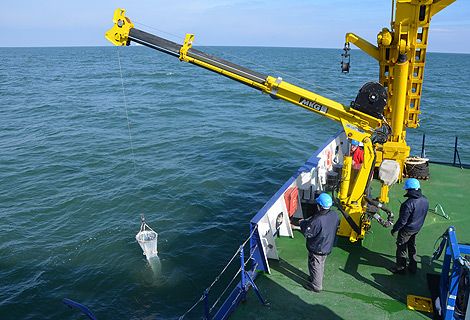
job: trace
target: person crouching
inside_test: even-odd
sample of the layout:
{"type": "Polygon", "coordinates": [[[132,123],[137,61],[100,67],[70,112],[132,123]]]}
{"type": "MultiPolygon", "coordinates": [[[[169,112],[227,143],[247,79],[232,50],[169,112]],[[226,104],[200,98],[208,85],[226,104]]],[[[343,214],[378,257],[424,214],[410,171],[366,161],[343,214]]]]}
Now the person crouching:
{"type": "Polygon", "coordinates": [[[339,224],[339,219],[338,215],[335,211],[330,209],[333,203],[331,196],[326,193],[321,193],[316,200],[319,207],[319,212],[311,217],[300,222],[301,231],[306,239],[306,245],[308,252],[308,265],[309,273],[308,284],[303,286],[309,291],[320,292],[322,289],[322,283],[323,279],[325,262],[327,257],[331,252],[333,247],[337,229],[339,224]]]}

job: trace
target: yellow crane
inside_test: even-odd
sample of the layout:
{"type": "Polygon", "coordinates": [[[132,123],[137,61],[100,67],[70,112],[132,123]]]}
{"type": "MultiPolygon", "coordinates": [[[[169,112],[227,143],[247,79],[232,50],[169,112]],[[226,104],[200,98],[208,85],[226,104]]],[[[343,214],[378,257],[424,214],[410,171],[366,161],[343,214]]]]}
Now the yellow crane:
{"type": "MultiPolygon", "coordinates": [[[[411,150],[406,143],[406,128],[413,128],[417,126],[428,33],[430,20],[432,16],[456,0],[398,0],[394,8],[393,3],[391,30],[383,28],[377,37],[377,47],[352,33],[347,33],[343,65],[343,72],[349,72],[349,53],[350,43],[354,44],[379,62],[380,72],[379,83],[367,83],[361,88],[355,101],[351,106],[347,106],[285,81],[281,78],[262,74],[211,55],[193,48],[194,34],[187,34],[182,45],[135,28],[123,9],[114,10],[113,27],[106,32],[106,38],[116,46],[126,46],[135,42],[176,57],[181,60],[220,74],[263,92],[274,98],[281,99],[328,118],[341,123],[348,138],[363,142],[364,149],[364,161],[355,178],[352,180],[352,158],[349,154],[344,156],[341,178],[338,195],[338,206],[343,215],[337,235],[348,237],[352,242],[364,238],[366,231],[370,228],[371,218],[366,212],[368,204],[367,191],[374,169],[387,159],[396,161],[403,172],[404,163],[411,150]]],[[[388,203],[388,185],[382,184],[379,201],[388,203]]]]}
{"type": "MultiPolygon", "coordinates": [[[[422,111],[420,106],[430,22],[433,16],[454,2],[456,0],[397,0],[395,7],[392,0],[391,29],[384,28],[377,34],[377,46],[352,33],[346,34],[345,55],[349,55],[349,43],[353,44],[378,61],[379,67],[379,81],[387,90],[388,98],[384,114],[386,121],[392,125],[392,133],[387,142],[377,148],[377,166],[384,159],[393,159],[399,163],[402,172],[406,158],[410,156],[410,148],[406,142],[406,128],[415,128],[419,126],[419,115],[422,111]]],[[[382,202],[388,202],[388,188],[382,187],[381,198],[382,202]]],[[[346,61],[343,71],[348,71],[349,65],[346,61]]]]}

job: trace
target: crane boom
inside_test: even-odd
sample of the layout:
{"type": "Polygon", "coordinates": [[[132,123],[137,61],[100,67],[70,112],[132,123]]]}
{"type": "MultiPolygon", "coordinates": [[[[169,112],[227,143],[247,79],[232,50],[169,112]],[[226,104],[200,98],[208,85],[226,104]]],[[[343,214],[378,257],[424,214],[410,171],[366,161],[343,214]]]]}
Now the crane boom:
{"type": "Polygon", "coordinates": [[[362,142],[364,146],[364,160],[360,169],[352,180],[352,156],[344,155],[341,183],[338,194],[338,206],[344,217],[338,231],[338,235],[347,236],[352,242],[363,238],[370,225],[370,220],[363,215],[367,207],[365,199],[372,171],[376,164],[376,149],[387,140],[389,132],[389,125],[383,121],[383,108],[386,104],[386,91],[379,83],[368,83],[362,87],[355,102],[350,107],[285,81],[281,78],[263,74],[206,53],[193,48],[194,35],[188,33],[182,45],[135,28],[130,19],[125,16],[125,9],[116,9],[113,19],[114,24],[112,28],[106,32],[106,38],[117,46],[128,46],[132,41],[178,58],[183,61],[196,65],[234,80],[256,89],[273,97],[281,99],[335,121],[341,123],[347,137],[362,142]]]}
{"type": "MultiPolygon", "coordinates": [[[[338,194],[338,207],[344,215],[338,231],[338,235],[347,236],[353,241],[363,238],[370,225],[370,219],[367,213],[367,191],[372,171],[386,160],[394,161],[403,173],[406,160],[410,153],[410,148],[406,142],[406,128],[417,128],[421,96],[430,22],[432,17],[456,0],[392,0],[391,29],[384,28],[377,34],[377,47],[353,33],[347,33],[343,56],[342,71],[348,73],[350,65],[350,43],[355,45],[379,62],[379,83],[366,83],[361,89],[354,102],[349,107],[305,89],[289,83],[278,77],[262,74],[192,48],[195,35],[187,34],[183,44],[181,45],[135,28],[123,9],[115,10],[113,19],[114,25],[106,34],[106,38],[117,46],[125,46],[135,42],[177,57],[181,60],[212,71],[256,89],[273,97],[281,99],[328,118],[341,123],[348,138],[360,141],[364,144],[364,161],[360,170],[352,175],[352,156],[344,155],[341,181],[338,194]]],[[[379,200],[385,203],[389,201],[388,197],[389,185],[382,183],[379,200]]]]}
{"type": "MultiPolygon", "coordinates": [[[[315,93],[282,80],[282,78],[262,74],[193,48],[194,35],[187,34],[183,45],[179,44],[135,28],[132,23],[125,15],[125,9],[116,9],[114,16],[114,26],[106,34],[107,39],[118,46],[129,45],[131,41],[135,42],[173,56],[179,59],[220,74],[256,89],[273,97],[282,99],[303,108],[326,117],[343,124],[347,124],[350,129],[358,128],[358,132],[366,132],[371,136],[382,124],[382,120],[344,105],[315,93]]],[[[357,140],[362,141],[364,137],[360,135],[357,140]]]]}

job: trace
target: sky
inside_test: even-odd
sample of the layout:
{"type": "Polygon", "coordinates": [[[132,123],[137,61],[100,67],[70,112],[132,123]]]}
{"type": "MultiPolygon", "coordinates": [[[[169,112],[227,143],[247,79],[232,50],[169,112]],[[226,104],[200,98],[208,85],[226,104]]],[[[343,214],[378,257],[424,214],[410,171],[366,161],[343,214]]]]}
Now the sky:
{"type": "MultiPolygon", "coordinates": [[[[126,8],[126,14],[134,23],[136,28],[165,37],[180,44],[186,33],[195,33],[195,45],[302,47],[327,48],[339,48],[343,46],[345,33],[353,32],[375,44],[377,34],[382,28],[390,26],[391,0],[366,0],[356,1],[334,0],[253,0],[249,1],[205,0],[180,1],[143,0],[135,1],[93,0],[70,1],[62,0],[22,0],[18,1],[0,0],[2,10],[0,47],[96,46],[110,45],[104,37],[105,31],[111,27],[113,13],[116,8],[126,8]]],[[[458,0],[432,18],[429,40],[428,51],[470,53],[470,41],[465,40],[470,32],[470,0],[458,0]]]]}

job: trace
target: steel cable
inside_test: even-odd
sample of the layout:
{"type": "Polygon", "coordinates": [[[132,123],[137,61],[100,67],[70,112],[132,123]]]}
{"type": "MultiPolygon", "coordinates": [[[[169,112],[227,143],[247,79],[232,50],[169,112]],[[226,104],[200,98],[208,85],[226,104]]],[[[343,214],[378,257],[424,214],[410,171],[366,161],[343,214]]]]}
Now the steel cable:
{"type": "MultiPolygon", "coordinates": [[[[233,261],[237,256],[240,252],[241,248],[244,248],[245,246],[252,237],[257,229],[257,224],[251,232],[248,238],[245,240],[219,274],[205,291],[208,294],[212,288],[233,261]]],[[[241,267],[240,267],[222,293],[210,309],[209,312],[212,312],[213,309],[220,300],[225,293],[232,284],[241,271],[241,267]]],[[[182,319],[197,306],[200,302],[204,300],[204,293],[200,299],[181,316],[177,319],[181,320],[182,319]]],[[[249,259],[253,258],[254,253],[257,248],[257,245],[253,247],[253,250],[250,254],[249,259]]]]}
{"type": "Polygon", "coordinates": [[[200,302],[204,300],[204,295],[202,295],[200,299],[191,307],[181,316],[177,319],[181,320],[182,319],[197,306],[200,302]]]}
{"type": "Polygon", "coordinates": [[[124,103],[127,121],[128,131],[132,156],[134,171],[134,175],[136,172],[136,165],[134,151],[132,139],[131,128],[128,112],[127,101],[127,97],[125,91],[123,76],[121,64],[121,60],[120,56],[119,47],[116,47],[117,49],[118,56],[119,68],[121,80],[121,84],[124,103]]]}
{"type": "Polygon", "coordinates": [[[253,247],[249,257],[248,258],[244,263],[245,266],[250,262],[254,255],[257,248],[257,245],[253,247]]]}
{"type": "Polygon", "coordinates": [[[241,268],[239,268],[237,272],[233,277],[229,283],[225,288],[221,294],[219,296],[210,309],[209,312],[212,312],[213,309],[217,304],[223,296],[228,289],[232,284],[233,282],[237,277],[240,273],[241,272],[241,268]]]}
{"type": "MultiPolygon", "coordinates": [[[[252,61],[223,51],[215,48],[211,46],[211,50],[223,55],[234,58],[236,59],[267,70],[270,70],[274,73],[280,74],[280,75],[294,79],[299,82],[310,86],[316,88],[322,89],[338,96],[347,99],[351,98],[345,94],[319,85],[312,82],[309,82],[302,79],[296,77],[288,73],[280,71],[252,61]]],[[[168,35],[179,41],[182,37],[178,35],[156,28],[140,22],[134,21],[134,24],[142,26],[168,35]]],[[[204,46],[204,45],[201,44],[197,47],[204,46]]]]}
{"type": "Polygon", "coordinates": [[[250,235],[243,243],[238,249],[226,265],[223,269],[207,289],[208,291],[208,293],[211,289],[220,278],[222,275],[224,273],[235,258],[237,256],[241,249],[241,247],[245,247],[245,246],[247,243],[252,237],[254,233],[257,229],[257,226],[255,226],[252,231],[250,235]]]}

